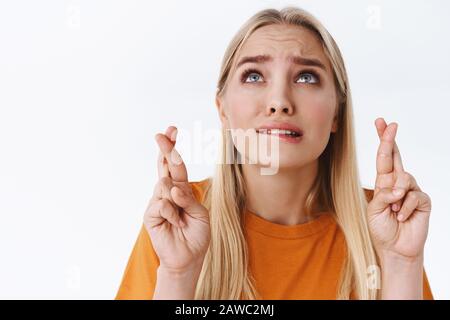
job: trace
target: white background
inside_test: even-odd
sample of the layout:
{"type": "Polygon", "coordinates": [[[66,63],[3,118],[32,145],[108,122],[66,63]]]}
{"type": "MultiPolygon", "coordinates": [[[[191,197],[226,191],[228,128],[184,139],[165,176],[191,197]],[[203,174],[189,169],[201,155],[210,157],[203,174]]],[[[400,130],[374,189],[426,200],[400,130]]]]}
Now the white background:
{"type": "Polygon", "coordinates": [[[213,173],[213,160],[195,163],[186,156],[215,146],[214,141],[201,141],[197,150],[185,138],[199,127],[201,131],[220,128],[214,104],[214,96],[221,60],[228,42],[241,25],[258,10],[270,7],[280,8],[292,4],[305,8],[318,17],[334,36],[344,55],[353,94],[359,165],[363,186],[373,186],[378,139],[373,122],[378,116],[399,123],[398,143],[406,170],[414,175],[422,189],[432,197],[433,208],[425,264],[435,298],[450,298],[449,252],[450,240],[449,170],[446,164],[450,163],[449,130],[450,88],[449,3],[445,1],[197,1],[89,1],[73,0],[11,1],[1,0],[0,9],[0,298],[112,299],[116,294],[125,266],[141,225],[142,217],[157,177],[154,135],[172,124],[180,127],[179,148],[188,165],[190,181],[202,179],[213,173]]]}

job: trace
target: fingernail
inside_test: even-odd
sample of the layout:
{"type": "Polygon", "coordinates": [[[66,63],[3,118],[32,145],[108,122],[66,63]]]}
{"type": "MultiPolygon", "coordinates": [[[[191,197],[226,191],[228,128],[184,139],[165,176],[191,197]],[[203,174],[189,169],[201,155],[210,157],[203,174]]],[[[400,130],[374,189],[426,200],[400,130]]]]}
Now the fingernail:
{"type": "Polygon", "coordinates": [[[171,137],[171,141],[176,141],[176,137],[177,137],[178,130],[176,128],[176,130],[172,132],[171,137]]]}
{"type": "Polygon", "coordinates": [[[181,157],[179,153],[177,152],[175,148],[173,150],[172,148],[171,157],[171,162],[175,164],[175,165],[179,165],[183,162],[181,157]]]}
{"type": "Polygon", "coordinates": [[[395,196],[399,196],[402,195],[403,191],[402,189],[395,189],[393,192],[393,193],[395,196]]]}

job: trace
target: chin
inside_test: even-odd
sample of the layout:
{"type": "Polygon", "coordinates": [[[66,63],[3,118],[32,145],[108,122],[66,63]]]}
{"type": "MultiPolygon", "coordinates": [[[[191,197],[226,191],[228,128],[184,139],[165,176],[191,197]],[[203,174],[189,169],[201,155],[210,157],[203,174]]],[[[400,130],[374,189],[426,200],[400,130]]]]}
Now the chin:
{"type": "Polygon", "coordinates": [[[284,153],[279,156],[278,160],[275,158],[270,158],[269,162],[263,161],[258,164],[262,167],[278,168],[278,171],[290,170],[295,169],[299,169],[307,165],[311,162],[303,158],[304,156],[298,154],[292,153],[293,154],[284,153]]]}

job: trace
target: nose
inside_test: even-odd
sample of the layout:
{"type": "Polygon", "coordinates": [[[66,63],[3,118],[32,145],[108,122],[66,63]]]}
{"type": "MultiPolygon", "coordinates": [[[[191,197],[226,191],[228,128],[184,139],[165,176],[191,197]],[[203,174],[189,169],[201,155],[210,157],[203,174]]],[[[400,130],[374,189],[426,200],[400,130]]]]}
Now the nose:
{"type": "Polygon", "coordinates": [[[266,115],[270,116],[273,115],[292,115],[294,112],[294,106],[290,97],[290,93],[288,92],[289,88],[287,88],[285,84],[281,84],[271,89],[270,96],[268,100],[269,102],[266,108],[266,115]]]}
{"type": "Polygon", "coordinates": [[[292,108],[288,106],[279,104],[275,105],[271,104],[273,105],[268,106],[268,115],[284,114],[291,115],[292,113],[292,108]]]}

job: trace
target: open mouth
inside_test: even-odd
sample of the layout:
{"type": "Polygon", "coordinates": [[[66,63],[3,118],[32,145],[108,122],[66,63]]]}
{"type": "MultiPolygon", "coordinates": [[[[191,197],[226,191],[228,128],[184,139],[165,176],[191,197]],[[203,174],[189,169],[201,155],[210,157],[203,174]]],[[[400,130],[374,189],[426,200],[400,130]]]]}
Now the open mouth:
{"type": "Polygon", "coordinates": [[[278,129],[257,129],[256,132],[262,134],[274,135],[292,137],[301,137],[303,133],[299,132],[290,130],[278,129]]]}

